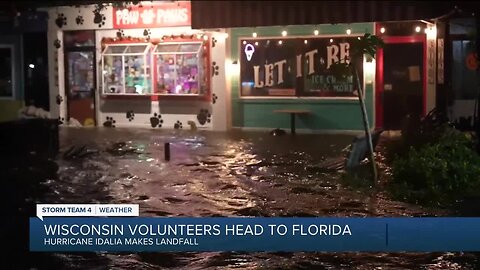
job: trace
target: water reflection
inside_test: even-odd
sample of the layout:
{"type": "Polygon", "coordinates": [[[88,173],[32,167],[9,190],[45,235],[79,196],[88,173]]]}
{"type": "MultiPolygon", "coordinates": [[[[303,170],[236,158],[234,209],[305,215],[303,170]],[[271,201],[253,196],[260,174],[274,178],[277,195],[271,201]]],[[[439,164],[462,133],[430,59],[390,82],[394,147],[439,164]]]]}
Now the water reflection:
{"type": "MultiPolygon", "coordinates": [[[[308,135],[272,137],[268,134],[254,133],[217,133],[199,132],[194,135],[190,132],[113,129],[89,130],[62,130],[62,147],[63,151],[74,145],[85,145],[98,151],[83,158],[59,159],[59,180],[45,182],[53,191],[48,195],[50,202],[73,203],[139,203],[142,216],[261,216],[265,217],[354,216],[358,217],[375,216],[419,216],[444,214],[393,201],[383,192],[372,194],[344,187],[341,183],[339,171],[326,171],[318,169],[318,164],[326,158],[340,156],[353,137],[348,136],[330,136],[308,135]],[[171,160],[167,162],[163,160],[165,142],[171,143],[171,160]]],[[[67,269],[265,269],[473,269],[477,259],[471,254],[430,253],[426,254],[402,253],[250,253],[211,252],[207,253],[163,253],[117,254],[110,253],[82,254],[56,254],[55,258],[67,269]]]]}

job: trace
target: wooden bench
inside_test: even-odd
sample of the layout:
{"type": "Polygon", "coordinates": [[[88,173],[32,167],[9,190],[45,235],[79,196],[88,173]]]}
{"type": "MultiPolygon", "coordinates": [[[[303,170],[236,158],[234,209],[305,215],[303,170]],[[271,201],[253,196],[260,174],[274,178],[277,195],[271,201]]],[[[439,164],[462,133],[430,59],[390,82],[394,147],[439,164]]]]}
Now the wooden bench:
{"type": "Polygon", "coordinates": [[[291,134],[295,134],[295,119],[296,115],[307,115],[311,113],[312,112],[308,110],[292,109],[283,109],[279,110],[275,110],[272,112],[277,113],[286,113],[290,114],[291,128],[291,134]]]}

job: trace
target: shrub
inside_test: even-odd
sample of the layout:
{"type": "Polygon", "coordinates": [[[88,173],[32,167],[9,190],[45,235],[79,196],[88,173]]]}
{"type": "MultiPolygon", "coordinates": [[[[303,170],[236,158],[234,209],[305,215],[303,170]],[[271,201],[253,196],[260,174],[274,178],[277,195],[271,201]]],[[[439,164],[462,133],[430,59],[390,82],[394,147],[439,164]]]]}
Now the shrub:
{"type": "Polygon", "coordinates": [[[418,148],[410,147],[406,156],[397,156],[393,162],[392,167],[392,172],[393,176],[391,188],[391,193],[397,197],[418,203],[435,204],[448,204],[467,196],[480,196],[480,157],[473,149],[473,142],[468,136],[451,128],[446,128],[441,135],[437,139],[418,148]]]}

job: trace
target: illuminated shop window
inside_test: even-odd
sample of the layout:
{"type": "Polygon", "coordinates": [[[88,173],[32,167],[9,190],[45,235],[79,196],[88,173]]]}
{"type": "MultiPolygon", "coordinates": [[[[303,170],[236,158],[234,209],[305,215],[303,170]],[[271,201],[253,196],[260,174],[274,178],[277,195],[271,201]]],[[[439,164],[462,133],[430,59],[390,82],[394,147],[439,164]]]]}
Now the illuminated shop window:
{"type": "Polygon", "coordinates": [[[194,95],[203,95],[206,89],[206,85],[204,82],[203,49],[202,42],[183,42],[181,43],[165,43],[157,45],[154,51],[154,62],[156,77],[154,85],[156,92],[161,95],[185,95],[189,96],[194,95]]]}
{"type": "Polygon", "coordinates": [[[148,95],[152,93],[152,85],[150,64],[151,62],[151,44],[138,43],[140,44],[107,44],[102,54],[102,84],[103,94],[108,95],[148,95]]]}

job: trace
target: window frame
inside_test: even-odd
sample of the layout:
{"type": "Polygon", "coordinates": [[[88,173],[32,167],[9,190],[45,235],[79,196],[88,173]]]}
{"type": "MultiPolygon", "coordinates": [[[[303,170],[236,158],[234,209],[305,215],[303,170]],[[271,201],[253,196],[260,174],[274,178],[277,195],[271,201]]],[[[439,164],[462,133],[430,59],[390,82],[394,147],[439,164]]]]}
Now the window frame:
{"type": "Polygon", "coordinates": [[[207,53],[203,47],[205,42],[193,40],[195,41],[176,41],[159,43],[153,48],[152,53],[152,68],[154,68],[153,75],[154,73],[153,84],[153,93],[158,96],[165,97],[203,97],[208,95],[210,86],[207,84],[205,89],[201,93],[202,87],[202,81],[207,75],[205,68],[201,67],[202,63],[202,52],[207,53]],[[157,60],[157,55],[170,55],[174,56],[175,74],[175,78],[174,80],[176,85],[178,77],[176,66],[177,58],[175,58],[179,55],[190,55],[195,54],[197,58],[197,69],[199,70],[197,82],[198,83],[199,93],[197,94],[167,94],[159,93],[159,90],[157,86],[158,73],[157,70],[159,64],[157,60]],[[185,52],[181,51],[181,46],[189,44],[195,44],[199,45],[196,52],[190,51],[185,52]],[[170,45],[178,45],[177,49],[174,51],[158,52],[157,50],[162,46],[168,46],[170,45]]]}
{"type": "Polygon", "coordinates": [[[153,47],[151,43],[147,42],[143,42],[128,43],[122,42],[120,43],[105,43],[101,53],[101,70],[102,80],[101,95],[106,96],[149,96],[153,94],[153,74],[151,65],[152,51],[153,47]],[[143,75],[150,75],[150,89],[149,93],[144,93],[140,94],[136,93],[126,93],[126,87],[125,60],[126,56],[142,56],[145,64],[143,70],[143,75]],[[120,56],[122,60],[122,93],[109,93],[105,91],[105,77],[103,73],[105,65],[105,56],[111,56],[116,57],[120,56]],[[129,47],[134,47],[136,46],[145,46],[145,50],[140,53],[132,53],[126,52],[129,47]],[[106,52],[110,47],[125,47],[122,53],[108,53],[106,52]],[[150,63],[150,71],[151,72],[147,73],[148,68],[147,67],[150,63]],[[150,58],[148,57],[148,53],[150,53],[150,58]]]}

